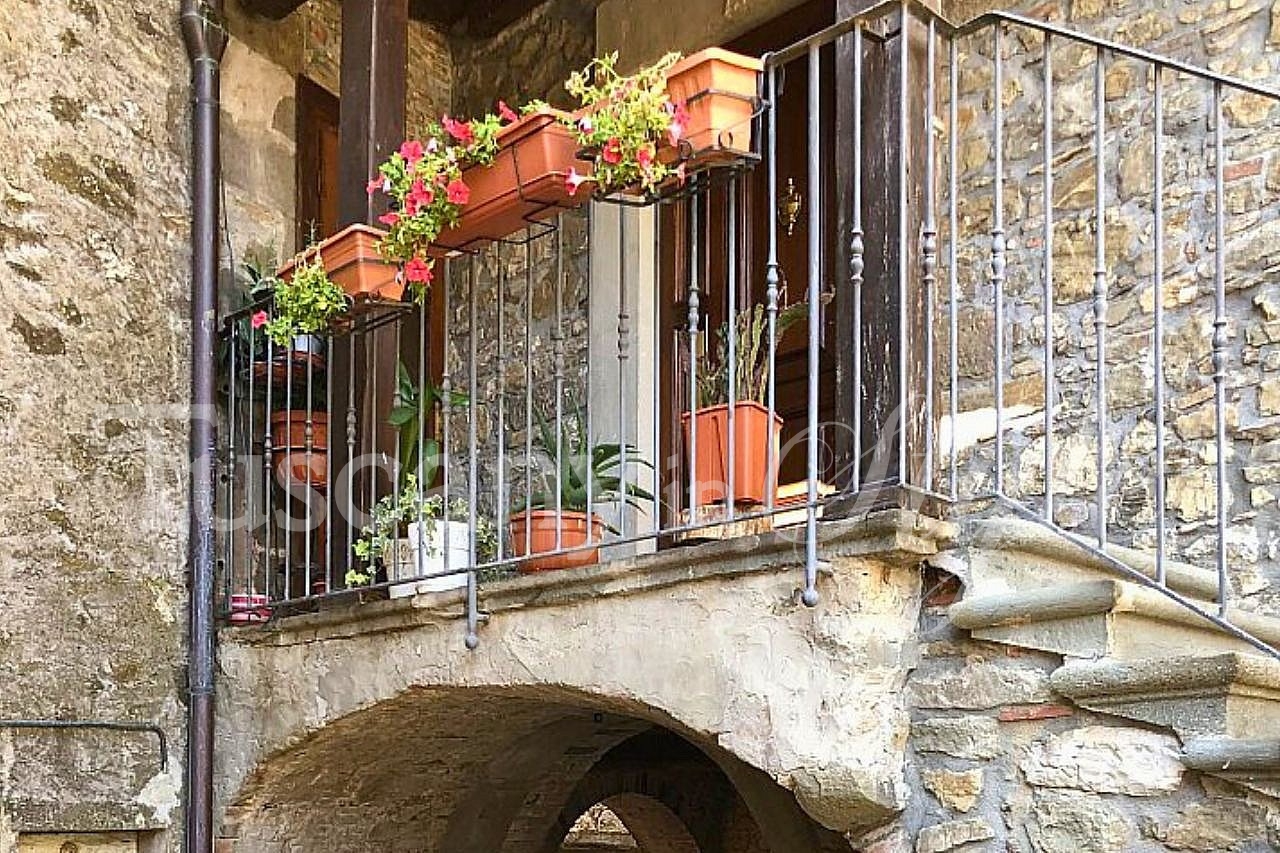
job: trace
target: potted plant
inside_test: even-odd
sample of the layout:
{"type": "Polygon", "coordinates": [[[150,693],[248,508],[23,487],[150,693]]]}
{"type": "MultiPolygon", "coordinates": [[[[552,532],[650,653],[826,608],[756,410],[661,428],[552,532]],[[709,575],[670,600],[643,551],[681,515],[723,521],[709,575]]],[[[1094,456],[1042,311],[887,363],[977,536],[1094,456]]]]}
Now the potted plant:
{"type": "MultiPolygon", "coordinates": [[[[627,482],[624,487],[620,474],[624,447],[617,443],[596,443],[588,452],[583,412],[574,408],[569,427],[560,436],[558,455],[556,436],[539,412],[538,431],[535,441],[539,453],[549,461],[554,473],[543,472],[543,488],[533,493],[526,504],[509,516],[509,534],[515,556],[529,557],[518,566],[523,573],[579,567],[599,562],[598,548],[583,548],[589,542],[600,542],[604,531],[617,532],[594,513],[588,503],[620,503],[642,509],[641,501],[652,502],[653,496],[636,483],[627,482]]],[[[627,462],[653,468],[634,447],[626,445],[627,462]]]]}
{"type": "MultiPolygon", "coordinates": [[[[775,412],[771,426],[765,402],[768,389],[768,322],[764,306],[759,304],[739,312],[734,324],[735,346],[735,392],[733,409],[734,458],[729,458],[729,322],[723,323],[717,331],[718,346],[708,369],[698,377],[698,408],[696,414],[696,439],[692,434],[689,412],[681,415],[686,448],[694,440],[697,505],[727,501],[729,465],[733,464],[734,484],[732,499],[735,503],[764,504],[769,488],[776,488],[780,452],[779,443],[783,421],[775,412]],[[769,442],[773,442],[773,465],[769,466],[769,442]]],[[[797,302],[779,310],[775,322],[775,343],[780,341],[789,329],[807,316],[807,303],[797,302]]]]}
{"type": "MultiPolygon", "coordinates": [[[[421,417],[429,411],[435,411],[444,401],[444,390],[425,377],[420,385],[414,382],[403,362],[397,366],[398,403],[392,407],[386,422],[398,430],[400,467],[398,481],[402,489],[410,476],[419,476],[419,451],[422,451],[421,470],[421,482],[428,487],[435,481],[441,455],[441,442],[439,433],[421,438],[421,417]]],[[[449,396],[451,406],[457,408],[467,407],[470,397],[464,392],[453,390],[449,396]]]]}
{"type": "Polygon", "coordinates": [[[578,144],[591,158],[591,175],[580,175],[571,170],[565,187],[573,194],[583,183],[592,182],[598,195],[608,195],[618,192],[653,193],[672,177],[683,178],[683,165],[675,165],[674,147],[679,144],[683,133],[684,107],[669,100],[666,88],[666,75],[679,59],[679,53],[669,53],[657,62],[625,77],[616,71],[617,52],[593,60],[586,68],[571,75],[564,87],[578,101],[581,108],[568,120],[578,144]],[[659,156],[665,146],[669,156],[659,156]]]}
{"type": "MultiPolygon", "coordinates": [[[[466,570],[470,565],[471,534],[469,504],[462,497],[451,501],[446,513],[442,495],[421,493],[416,476],[410,474],[399,492],[382,497],[374,506],[371,520],[353,546],[354,555],[364,564],[364,569],[350,569],[346,575],[347,586],[356,587],[373,584],[379,562],[392,584],[388,592],[393,599],[421,592],[441,591],[466,586],[466,570]],[[439,575],[446,570],[446,562],[448,570],[460,570],[453,574],[439,575]]],[[[491,561],[496,553],[496,532],[489,519],[476,515],[476,564],[491,561]]]]}
{"type": "Polygon", "coordinates": [[[318,266],[327,271],[332,283],[348,296],[352,307],[359,308],[385,301],[396,302],[400,300],[404,289],[404,284],[395,265],[387,263],[379,254],[378,246],[385,233],[366,225],[358,223],[349,226],[296,256],[277,271],[277,277],[287,282],[301,273],[304,268],[318,266]]]}
{"type": "Polygon", "coordinates": [[[263,383],[263,391],[269,370],[278,388],[285,388],[288,371],[292,368],[295,381],[305,378],[308,361],[314,369],[324,366],[325,339],[317,334],[305,333],[294,335],[286,346],[275,346],[268,364],[267,332],[261,331],[270,324],[270,313],[264,308],[249,312],[253,306],[267,304],[275,290],[283,282],[274,273],[266,272],[267,265],[261,258],[247,257],[241,266],[250,283],[243,296],[241,311],[248,312],[237,321],[237,340],[241,341],[240,365],[250,365],[256,381],[263,383]]]}

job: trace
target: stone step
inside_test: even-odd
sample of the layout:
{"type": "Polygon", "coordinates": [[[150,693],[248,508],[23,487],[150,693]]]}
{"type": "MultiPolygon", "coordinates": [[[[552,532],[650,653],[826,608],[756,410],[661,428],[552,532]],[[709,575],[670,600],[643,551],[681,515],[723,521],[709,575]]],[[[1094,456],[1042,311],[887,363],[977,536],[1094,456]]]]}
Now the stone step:
{"type": "MultiPolygon", "coordinates": [[[[1087,549],[1083,543],[1034,521],[1013,517],[995,517],[976,520],[965,524],[962,532],[963,566],[955,570],[966,582],[966,588],[990,592],[1042,589],[1047,586],[1108,578],[1140,582],[1121,567],[1153,580],[1157,577],[1155,554],[1111,544],[1104,550],[1109,560],[1087,549]]],[[[1190,598],[1208,602],[1217,601],[1218,585],[1216,573],[1196,566],[1165,559],[1165,582],[1168,588],[1190,598]]]]}
{"type": "Polygon", "coordinates": [[[1054,672],[1051,678],[1053,688],[1082,708],[1171,728],[1185,742],[1202,738],[1228,738],[1242,740],[1280,740],[1280,661],[1258,655],[1226,653],[1212,655],[1169,657],[1137,661],[1095,660],[1072,660],[1054,672]]]}
{"type": "MultiPolygon", "coordinates": [[[[1258,648],[1218,627],[1188,607],[1156,589],[1121,580],[1103,579],[992,593],[970,594],[949,609],[950,620],[958,627],[969,630],[975,638],[1057,653],[1072,658],[1108,658],[1116,660],[1137,660],[1179,654],[1192,647],[1201,653],[1230,652],[1258,653],[1258,648]]],[[[1280,646],[1280,619],[1228,607],[1227,618],[1233,624],[1272,646],[1280,646]]],[[[1217,614],[1217,605],[1210,601],[1189,599],[1203,611],[1217,614]]]]}
{"type": "Polygon", "coordinates": [[[1181,761],[1187,768],[1214,775],[1253,789],[1272,797],[1280,797],[1280,739],[1246,740],[1227,738],[1195,738],[1184,745],[1181,761]]]}

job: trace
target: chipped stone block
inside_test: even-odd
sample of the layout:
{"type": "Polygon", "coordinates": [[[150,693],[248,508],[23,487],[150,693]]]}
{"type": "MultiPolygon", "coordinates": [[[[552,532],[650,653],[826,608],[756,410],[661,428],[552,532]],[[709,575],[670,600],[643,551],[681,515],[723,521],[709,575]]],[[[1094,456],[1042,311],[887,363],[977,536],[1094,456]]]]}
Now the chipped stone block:
{"type": "Polygon", "coordinates": [[[1051,736],[1031,745],[1019,766],[1031,785],[1059,788],[1068,788],[1101,793],[1121,793],[1133,796],[1149,796],[1175,790],[1180,783],[1183,769],[1178,759],[1178,741],[1170,736],[1138,729],[1090,726],[1051,736]]]}

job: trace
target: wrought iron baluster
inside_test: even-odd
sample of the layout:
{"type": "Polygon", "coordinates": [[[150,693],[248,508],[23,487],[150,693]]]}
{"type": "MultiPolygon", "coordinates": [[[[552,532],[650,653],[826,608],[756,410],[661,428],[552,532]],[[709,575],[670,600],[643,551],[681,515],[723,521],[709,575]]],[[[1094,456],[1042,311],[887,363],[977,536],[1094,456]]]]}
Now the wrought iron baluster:
{"type": "Polygon", "coordinates": [[[924,488],[932,491],[934,479],[934,431],[935,333],[934,329],[938,246],[938,229],[935,210],[936,200],[935,182],[936,176],[934,119],[936,94],[936,21],[931,16],[928,23],[926,90],[926,116],[925,204],[921,244],[921,265],[925,302],[925,417],[924,488]]]}
{"type": "Polygon", "coordinates": [[[1054,453],[1053,408],[1055,372],[1054,367],[1054,352],[1053,306],[1054,238],[1053,195],[1054,191],[1053,160],[1054,143],[1053,132],[1053,116],[1054,102],[1052,52],[1052,35],[1045,33],[1043,45],[1043,189],[1044,203],[1043,256],[1043,302],[1042,309],[1044,328],[1043,336],[1044,388],[1044,453],[1043,457],[1045,497],[1044,518],[1052,522],[1054,509],[1054,453]]]}
{"type": "MultiPolygon", "coordinates": [[[[627,534],[628,505],[627,500],[628,489],[627,470],[628,462],[626,425],[628,417],[626,387],[628,379],[628,366],[630,355],[630,315],[628,310],[626,241],[627,231],[627,209],[618,208],[618,256],[619,264],[618,293],[619,303],[617,333],[618,339],[618,383],[619,413],[618,432],[619,454],[618,476],[619,482],[618,525],[620,536],[625,538],[627,534]]],[[[588,467],[590,468],[591,451],[588,447],[588,467]]]]}
{"type": "MultiPolygon", "coordinates": [[[[821,196],[822,176],[819,142],[821,135],[821,59],[819,46],[815,44],[810,47],[808,55],[808,104],[807,161],[808,183],[808,266],[807,395],[806,478],[807,482],[805,564],[802,602],[809,607],[815,607],[819,600],[817,585],[817,523],[818,469],[818,380],[819,372],[823,259],[821,242],[823,231],[821,196]]],[[[767,427],[767,435],[772,443],[772,422],[767,427]]]]}
{"type": "Polygon", "coordinates": [[[700,300],[699,289],[699,205],[700,193],[695,190],[690,199],[690,256],[689,283],[687,293],[687,329],[688,341],[690,414],[688,435],[689,475],[688,479],[689,497],[688,523],[693,524],[697,521],[699,503],[701,495],[698,473],[698,405],[699,401],[697,369],[700,300]]]}
{"type": "Polygon", "coordinates": [[[1165,552],[1166,547],[1165,446],[1165,388],[1163,344],[1164,336],[1164,141],[1164,115],[1163,69],[1159,64],[1152,66],[1154,89],[1153,173],[1154,177],[1154,248],[1153,351],[1154,373],[1155,463],[1156,581],[1161,584],[1166,582],[1165,552]]]}
{"type": "Polygon", "coordinates": [[[1095,77],[1095,192],[1096,206],[1095,273],[1093,309],[1096,343],[1096,364],[1097,370],[1096,393],[1097,447],[1096,454],[1097,476],[1097,537],[1100,548],[1105,548],[1107,535],[1107,509],[1108,505],[1106,459],[1107,386],[1106,381],[1106,318],[1108,305],[1106,255],[1105,210],[1106,203],[1105,184],[1105,63],[1102,48],[1096,50],[1095,77]]]}
{"type": "Polygon", "coordinates": [[[863,62],[864,40],[864,28],[859,24],[853,31],[854,76],[853,87],[853,169],[852,226],[850,240],[850,273],[853,307],[853,387],[852,461],[851,481],[854,492],[860,491],[862,483],[862,400],[863,396],[862,294],[865,266],[865,239],[862,209],[863,201],[863,104],[864,66],[863,62]]]}
{"type": "Polygon", "coordinates": [[[1006,269],[1004,217],[1003,164],[1004,85],[1003,62],[1003,24],[998,22],[994,28],[994,64],[993,157],[994,173],[990,273],[994,305],[994,384],[996,428],[995,445],[995,490],[997,495],[1004,495],[1005,450],[1004,441],[1004,287],[1006,269]]]}
{"type": "MultiPolygon", "coordinates": [[[[771,512],[774,507],[777,487],[775,471],[777,467],[779,449],[773,440],[772,432],[776,411],[776,332],[780,276],[779,272],[777,218],[772,214],[766,217],[768,221],[768,251],[766,269],[765,307],[767,331],[767,379],[766,388],[767,404],[765,508],[771,512]]],[[[767,110],[767,159],[768,211],[776,211],[778,202],[777,171],[777,130],[778,66],[770,62],[767,74],[768,105],[767,110]]]]}
{"type": "MultiPolygon", "coordinates": [[[[958,311],[959,307],[958,260],[959,227],[957,198],[958,186],[958,83],[959,77],[957,37],[952,35],[949,40],[949,155],[948,219],[949,239],[948,253],[949,315],[949,403],[950,415],[949,440],[950,496],[957,501],[959,497],[957,426],[959,407],[958,311]]],[[[861,359],[856,369],[860,371],[861,359]]]]}
{"type": "MultiPolygon", "coordinates": [[[[467,599],[467,631],[464,643],[468,649],[474,649],[479,645],[478,630],[479,613],[478,608],[477,542],[478,458],[477,406],[478,384],[477,368],[478,356],[476,280],[476,255],[471,255],[468,265],[468,334],[469,356],[468,413],[468,558],[466,595],[467,599]]],[[[443,509],[444,527],[448,529],[450,518],[450,508],[447,504],[443,509]]]]}
{"type": "Polygon", "coordinates": [[[1218,599],[1219,615],[1226,617],[1229,593],[1227,573],[1227,546],[1226,542],[1228,497],[1226,453],[1226,393],[1228,336],[1227,331],[1225,272],[1226,245],[1225,236],[1225,164],[1222,97],[1222,83],[1215,80],[1213,86],[1214,147],[1215,153],[1214,187],[1215,191],[1214,234],[1215,241],[1214,292],[1214,313],[1212,347],[1212,358],[1215,393],[1214,403],[1216,468],[1216,521],[1217,533],[1216,564],[1218,579],[1218,599]]]}

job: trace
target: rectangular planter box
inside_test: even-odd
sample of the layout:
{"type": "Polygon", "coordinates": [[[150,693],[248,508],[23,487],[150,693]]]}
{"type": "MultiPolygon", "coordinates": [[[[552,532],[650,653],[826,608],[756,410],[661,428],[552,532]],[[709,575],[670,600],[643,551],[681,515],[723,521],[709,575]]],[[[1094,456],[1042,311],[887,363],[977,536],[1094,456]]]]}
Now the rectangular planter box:
{"type": "MultiPolygon", "coordinates": [[[[729,410],[727,404],[699,409],[696,415],[696,493],[698,506],[726,502],[729,466],[733,465],[734,478],[733,497],[735,504],[764,504],[770,483],[776,488],[780,453],[780,438],[783,421],[775,412],[773,425],[770,431],[768,408],[753,401],[735,402],[733,423],[734,441],[734,459],[729,457],[729,410]],[[773,441],[773,471],[768,470],[768,444],[773,441]]],[[[684,412],[682,420],[686,454],[690,443],[690,415],[684,412]]]]}
{"type": "Polygon", "coordinates": [[[397,278],[398,266],[384,261],[376,249],[376,243],[384,236],[384,232],[363,224],[352,224],[317,245],[306,250],[278,270],[276,275],[286,280],[290,279],[299,259],[310,261],[318,251],[329,277],[351,297],[358,308],[361,303],[373,300],[400,301],[405,285],[397,278]]]}
{"type": "Polygon", "coordinates": [[[667,73],[667,93],[673,102],[684,102],[689,116],[684,139],[690,149],[695,165],[735,158],[752,153],[752,126],[763,63],[759,59],[738,54],[719,48],[707,48],[680,61],[667,73]]]}
{"type": "Polygon", "coordinates": [[[577,144],[570,130],[559,122],[564,113],[549,109],[543,109],[523,117],[500,130],[497,136],[500,148],[492,164],[488,166],[474,166],[464,171],[463,178],[471,190],[470,201],[464,208],[456,228],[445,229],[435,243],[444,249],[462,250],[521,232],[529,223],[553,217],[559,210],[579,207],[588,195],[570,196],[564,186],[570,168],[586,169],[577,158],[577,144]]]}

